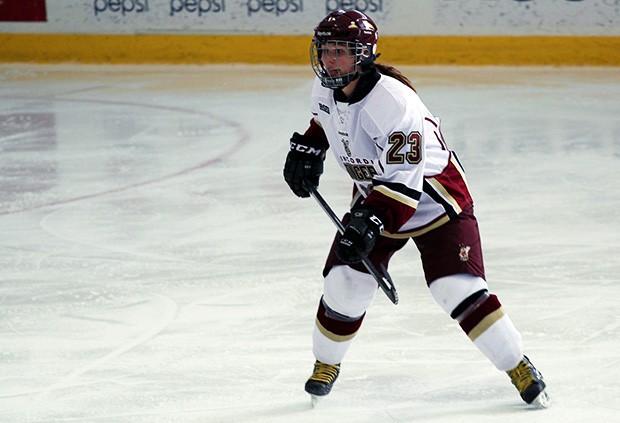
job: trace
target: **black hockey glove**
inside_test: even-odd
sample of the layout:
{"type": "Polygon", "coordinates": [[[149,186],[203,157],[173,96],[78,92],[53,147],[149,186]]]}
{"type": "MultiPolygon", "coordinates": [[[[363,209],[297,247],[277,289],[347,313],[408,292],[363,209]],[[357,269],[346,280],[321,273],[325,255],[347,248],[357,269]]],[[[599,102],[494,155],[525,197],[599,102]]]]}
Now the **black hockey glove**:
{"type": "Polygon", "coordinates": [[[360,208],[352,211],[351,219],[344,232],[338,241],[335,252],[337,257],[346,264],[354,264],[359,262],[368,255],[374,246],[383,228],[381,220],[371,211],[365,208],[360,208]]]}
{"type": "Polygon", "coordinates": [[[296,132],[295,132],[290,140],[290,150],[286,158],[283,174],[286,182],[294,193],[298,196],[303,198],[311,196],[304,185],[304,179],[318,187],[319,182],[319,178],[323,172],[323,164],[325,156],[325,150],[309,146],[311,140],[296,132]]]}

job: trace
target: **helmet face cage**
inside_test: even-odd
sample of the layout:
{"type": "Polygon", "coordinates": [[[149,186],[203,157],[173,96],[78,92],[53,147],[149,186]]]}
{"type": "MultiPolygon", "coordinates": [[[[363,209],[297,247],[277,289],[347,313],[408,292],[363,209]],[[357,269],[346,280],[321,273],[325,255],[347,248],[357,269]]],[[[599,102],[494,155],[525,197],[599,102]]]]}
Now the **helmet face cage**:
{"type": "Polygon", "coordinates": [[[359,65],[373,56],[372,51],[369,47],[359,42],[335,40],[329,40],[323,43],[314,38],[312,42],[310,52],[311,65],[315,73],[319,78],[323,86],[328,88],[335,89],[343,88],[356,78],[359,73],[359,65]],[[330,49],[340,56],[334,56],[337,61],[345,55],[352,59],[347,61],[346,67],[331,67],[323,60],[325,52],[330,49]]]}
{"type": "Polygon", "coordinates": [[[343,88],[356,78],[360,72],[360,65],[370,63],[375,60],[376,47],[378,35],[376,26],[372,20],[364,14],[358,11],[349,11],[339,10],[331,13],[321,21],[314,31],[314,37],[311,44],[310,53],[311,64],[314,71],[325,87],[333,89],[343,88]],[[342,58],[345,54],[350,60],[342,58]],[[341,69],[337,66],[346,66],[341,69]]]}

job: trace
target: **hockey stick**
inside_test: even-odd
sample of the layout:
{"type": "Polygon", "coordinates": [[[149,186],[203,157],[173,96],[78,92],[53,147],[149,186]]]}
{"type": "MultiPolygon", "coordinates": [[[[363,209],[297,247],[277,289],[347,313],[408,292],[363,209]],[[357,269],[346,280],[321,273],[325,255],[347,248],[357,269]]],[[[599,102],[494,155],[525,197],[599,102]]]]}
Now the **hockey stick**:
{"type": "MultiPolygon", "coordinates": [[[[377,270],[368,257],[364,257],[361,261],[393,304],[398,304],[398,295],[394,286],[392,280],[383,264],[381,264],[382,274],[377,270]]],[[[321,195],[313,184],[307,181],[304,181],[304,185],[312,196],[318,203],[335,225],[340,233],[342,235],[346,229],[340,220],[321,195]]]]}

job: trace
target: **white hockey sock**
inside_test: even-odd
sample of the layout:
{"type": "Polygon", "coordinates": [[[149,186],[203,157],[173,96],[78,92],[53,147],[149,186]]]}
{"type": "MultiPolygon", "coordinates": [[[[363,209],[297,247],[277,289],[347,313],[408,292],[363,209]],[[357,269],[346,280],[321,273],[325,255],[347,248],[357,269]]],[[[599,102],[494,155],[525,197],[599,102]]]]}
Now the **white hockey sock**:
{"type": "Polygon", "coordinates": [[[316,323],[314,329],[312,337],[313,339],[313,352],[316,359],[327,364],[338,364],[342,362],[350,345],[352,344],[355,334],[349,336],[348,339],[344,337],[338,341],[331,339],[323,333],[316,323]]]}
{"type": "Polygon", "coordinates": [[[476,346],[500,371],[507,371],[513,369],[523,357],[523,346],[521,334],[517,330],[508,315],[504,314],[500,319],[495,322],[477,337],[472,341],[476,346]]]}
{"type": "Polygon", "coordinates": [[[366,309],[372,304],[378,289],[377,283],[371,275],[353,269],[347,266],[334,266],[324,280],[324,295],[318,307],[313,336],[313,351],[316,359],[327,364],[337,364],[341,363],[363,321],[366,309]]]}
{"type": "Polygon", "coordinates": [[[431,283],[430,290],[437,303],[449,314],[456,319],[463,330],[478,348],[498,369],[505,371],[513,369],[523,357],[523,346],[521,336],[504,310],[496,296],[488,293],[488,286],[482,278],[476,276],[464,274],[459,274],[437,279],[431,283]]]}

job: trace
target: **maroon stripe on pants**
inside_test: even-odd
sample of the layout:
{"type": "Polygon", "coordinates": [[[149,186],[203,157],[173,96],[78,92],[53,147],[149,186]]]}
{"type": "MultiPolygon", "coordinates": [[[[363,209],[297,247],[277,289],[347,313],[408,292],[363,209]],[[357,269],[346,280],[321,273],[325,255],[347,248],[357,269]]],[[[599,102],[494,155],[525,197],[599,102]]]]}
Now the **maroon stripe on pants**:
{"type": "Polygon", "coordinates": [[[473,206],[468,206],[458,216],[445,224],[413,239],[420,253],[426,281],[428,285],[438,278],[461,273],[471,274],[485,279],[484,262],[478,224],[473,212],[473,206]]]}
{"type": "MultiPolygon", "coordinates": [[[[458,216],[439,227],[413,239],[419,251],[427,285],[439,278],[462,273],[475,275],[485,279],[484,261],[478,225],[474,213],[473,206],[467,206],[458,216]]],[[[397,239],[380,236],[369,257],[377,269],[382,263],[387,268],[392,255],[404,247],[409,238],[397,239]]],[[[333,266],[345,264],[335,256],[335,249],[340,235],[335,236],[323,270],[323,277],[327,276],[333,266]]],[[[361,272],[368,273],[363,264],[360,262],[349,266],[361,272]]],[[[343,220],[344,225],[348,223],[350,216],[347,212],[343,220]]]]}

